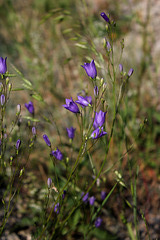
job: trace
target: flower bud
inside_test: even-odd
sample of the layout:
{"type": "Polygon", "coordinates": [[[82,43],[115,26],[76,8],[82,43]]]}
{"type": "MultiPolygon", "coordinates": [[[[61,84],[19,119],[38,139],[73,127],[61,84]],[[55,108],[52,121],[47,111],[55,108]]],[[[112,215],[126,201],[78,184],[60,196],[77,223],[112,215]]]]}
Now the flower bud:
{"type": "Polygon", "coordinates": [[[6,80],[6,84],[7,86],[9,82],[9,78],[7,76],[6,80]]]}
{"type": "Polygon", "coordinates": [[[50,178],[48,178],[47,182],[48,188],[50,188],[52,183],[52,179],[50,178]]]}
{"type": "Polygon", "coordinates": [[[19,138],[16,143],[16,149],[18,150],[21,144],[21,140],[19,138]]]}
{"type": "Polygon", "coordinates": [[[32,127],[32,133],[35,137],[36,133],[36,128],[34,127],[32,127]]]}
{"type": "Polygon", "coordinates": [[[95,86],[94,89],[94,93],[95,97],[97,97],[99,93],[98,86],[95,86]]]}
{"type": "Polygon", "coordinates": [[[3,106],[5,102],[5,97],[3,93],[1,96],[1,106],[3,106]]]}
{"type": "Polygon", "coordinates": [[[128,76],[131,77],[131,75],[132,75],[134,71],[132,67],[128,72],[128,76]]]}
{"type": "Polygon", "coordinates": [[[9,93],[12,89],[12,85],[13,84],[9,83],[8,87],[9,93]]]}
{"type": "Polygon", "coordinates": [[[123,71],[123,65],[121,64],[119,64],[119,69],[121,74],[123,71]]]}
{"type": "Polygon", "coordinates": [[[19,103],[17,106],[17,114],[20,114],[21,110],[21,105],[19,103]]]}

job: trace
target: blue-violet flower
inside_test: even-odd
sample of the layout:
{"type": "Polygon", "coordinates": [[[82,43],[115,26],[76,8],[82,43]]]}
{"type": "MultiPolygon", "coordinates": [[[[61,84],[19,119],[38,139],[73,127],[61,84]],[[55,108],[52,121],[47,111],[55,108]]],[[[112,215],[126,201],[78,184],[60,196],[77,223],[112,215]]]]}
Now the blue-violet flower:
{"type": "Polygon", "coordinates": [[[59,149],[58,148],[54,151],[52,151],[52,155],[58,160],[62,160],[63,159],[63,155],[59,149]]]}
{"type": "Polygon", "coordinates": [[[81,96],[77,96],[78,98],[77,102],[76,100],[75,102],[79,104],[84,108],[85,107],[93,105],[92,104],[92,97],[90,96],[83,97],[81,96]]]}
{"type": "Polygon", "coordinates": [[[34,114],[34,107],[32,102],[31,101],[27,104],[26,102],[25,105],[25,106],[29,112],[29,113],[34,114]]]}
{"type": "Polygon", "coordinates": [[[5,74],[7,70],[7,63],[6,65],[7,56],[4,60],[1,56],[0,59],[0,74],[5,74]]]}
{"type": "Polygon", "coordinates": [[[105,122],[105,117],[107,112],[104,112],[100,110],[98,114],[98,112],[95,112],[95,116],[93,126],[96,130],[97,128],[102,126],[105,122]]]}
{"type": "Polygon", "coordinates": [[[68,110],[74,113],[80,113],[79,109],[77,105],[73,100],[72,98],[70,99],[66,99],[66,104],[62,106],[64,107],[68,110]]]}
{"type": "MultiPolygon", "coordinates": [[[[89,193],[86,193],[82,199],[83,202],[86,203],[88,201],[89,193]]],[[[84,193],[83,192],[83,194],[84,194],[84,193]]]]}
{"type": "Polygon", "coordinates": [[[5,102],[5,95],[3,93],[1,96],[1,105],[3,106],[5,102]]]}
{"type": "Polygon", "coordinates": [[[95,221],[95,227],[98,228],[99,228],[102,222],[102,220],[99,216],[95,221]]]}
{"type": "Polygon", "coordinates": [[[106,22],[110,24],[110,20],[107,15],[103,12],[99,15],[101,15],[102,18],[103,16],[103,18],[106,22]]]}
{"type": "Polygon", "coordinates": [[[21,140],[19,138],[16,143],[16,149],[18,150],[21,144],[21,140]]]}
{"type": "Polygon", "coordinates": [[[47,135],[45,134],[44,133],[43,138],[44,140],[49,147],[51,146],[51,143],[47,135]]]}
{"type": "Polygon", "coordinates": [[[98,128],[92,132],[91,136],[90,137],[94,139],[96,139],[103,136],[107,134],[107,132],[103,131],[103,127],[99,128],[101,127],[98,128]]]}
{"type": "Polygon", "coordinates": [[[75,132],[76,128],[70,127],[72,128],[66,128],[68,136],[71,140],[72,138],[73,140],[75,132]]]}
{"type": "Polygon", "coordinates": [[[91,206],[93,206],[95,201],[95,197],[93,196],[89,198],[89,202],[91,206]]]}
{"type": "Polygon", "coordinates": [[[96,78],[97,74],[96,66],[95,65],[94,60],[92,60],[91,63],[84,63],[84,65],[81,65],[85,70],[88,76],[92,78],[92,79],[96,78]]]}
{"type": "Polygon", "coordinates": [[[50,188],[52,183],[52,179],[50,178],[48,178],[47,182],[48,188],[50,188]]]}
{"type": "Polygon", "coordinates": [[[54,212],[57,214],[59,214],[60,210],[60,205],[61,204],[57,203],[54,208],[54,212]]]}
{"type": "Polygon", "coordinates": [[[131,77],[131,75],[132,75],[134,71],[132,67],[128,72],[128,76],[131,77]]]}

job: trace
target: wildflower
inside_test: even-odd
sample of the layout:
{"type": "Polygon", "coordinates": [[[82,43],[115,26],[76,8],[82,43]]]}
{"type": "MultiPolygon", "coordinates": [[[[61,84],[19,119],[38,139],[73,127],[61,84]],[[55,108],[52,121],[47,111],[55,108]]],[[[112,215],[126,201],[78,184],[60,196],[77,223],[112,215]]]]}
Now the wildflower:
{"type": "Polygon", "coordinates": [[[89,202],[91,206],[93,206],[95,201],[95,197],[93,196],[89,198],[89,202]]]}
{"type": "Polygon", "coordinates": [[[51,143],[47,135],[45,134],[44,133],[43,138],[44,140],[49,147],[51,146],[51,143]]]}
{"type": "Polygon", "coordinates": [[[106,44],[108,52],[112,51],[111,50],[111,46],[108,40],[106,43],[106,44]]]}
{"type": "Polygon", "coordinates": [[[1,96],[1,105],[3,106],[5,102],[5,97],[3,93],[1,96]]]}
{"type": "Polygon", "coordinates": [[[99,128],[101,127],[98,128],[92,132],[91,136],[90,137],[94,139],[96,139],[103,136],[107,134],[107,132],[103,131],[103,127],[99,128]]]}
{"type": "Polygon", "coordinates": [[[82,197],[84,195],[84,196],[82,199],[83,202],[86,203],[87,203],[89,195],[89,193],[86,193],[85,196],[84,193],[82,193],[82,197]]]}
{"type": "Polygon", "coordinates": [[[4,60],[1,56],[0,59],[0,74],[5,74],[7,70],[7,65],[6,64],[7,56],[4,60]]]}
{"type": "Polygon", "coordinates": [[[98,112],[95,112],[95,116],[93,126],[96,130],[99,126],[100,127],[104,124],[105,120],[105,117],[107,112],[104,112],[100,110],[98,114],[98,112]]]}
{"type": "Polygon", "coordinates": [[[67,191],[65,190],[64,190],[62,195],[62,199],[64,199],[66,195],[67,191]]]}
{"type": "Polygon", "coordinates": [[[68,110],[74,113],[80,113],[79,109],[77,105],[73,100],[72,98],[70,99],[66,99],[66,104],[62,106],[64,107],[68,110]]]}
{"type": "Polygon", "coordinates": [[[54,208],[54,212],[57,214],[59,214],[60,210],[60,205],[61,204],[57,203],[54,208]]]}
{"type": "Polygon", "coordinates": [[[21,140],[19,138],[16,143],[16,149],[18,150],[21,144],[21,140]]]}
{"type": "Polygon", "coordinates": [[[99,228],[102,222],[102,220],[99,216],[95,221],[95,227],[98,228],[99,228]]]}
{"type": "Polygon", "coordinates": [[[91,106],[92,104],[92,97],[90,96],[83,97],[81,96],[77,96],[78,98],[77,102],[76,100],[75,102],[81,105],[83,108],[87,106],[91,106]]]}
{"type": "Polygon", "coordinates": [[[50,188],[52,183],[52,179],[50,178],[48,178],[47,182],[48,188],[50,188]]]}
{"type": "Polygon", "coordinates": [[[98,86],[95,86],[94,89],[94,93],[95,97],[97,97],[99,93],[98,86]]]}
{"type": "Polygon", "coordinates": [[[32,127],[32,134],[35,135],[36,135],[36,128],[34,127],[32,127]]]}
{"type": "Polygon", "coordinates": [[[96,66],[95,65],[94,60],[92,60],[91,63],[84,63],[84,65],[81,65],[85,70],[88,76],[92,78],[92,79],[96,78],[97,74],[96,66]]]}
{"type": "Polygon", "coordinates": [[[34,107],[32,102],[31,101],[27,104],[26,102],[25,105],[25,106],[29,112],[29,113],[34,114],[34,107]]]}
{"type": "Polygon", "coordinates": [[[121,64],[119,64],[119,69],[122,74],[123,71],[123,65],[121,64]]]}
{"type": "Polygon", "coordinates": [[[106,192],[105,191],[101,191],[101,198],[103,201],[106,197],[106,192]]]}
{"type": "Polygon", "coordinates": [[[110,20],[107,15],[103,12],[99,15],[101,15],[102,18],[103,16],[103,18],[106,22],[110,24],[110,20]]]}
{"type": "Polygon", "coordinates": [[[20,114],[21,110],[21,105],[19,103],[17,106],[17,114],[20,114]]]}
{"type": "Polygon", "coordinates": [[[62,160],[63,159],[63,155],[59,149],[58,148],[54,151],[52,151],[52,155],[58,160],[62,160]]]}
{"type": "Polygon", "coordinates": [[[75,132],[76,128],[70,127],[72,128],[66,128],[68,136],[71,140],[72,138],[73,140],[75,132]]]}
{"type": "Polygon", "coordinates": [[[131,77],[132,73],[133,75],[134,70],[131,68],[128,72],[128,76],[131,77]]]}

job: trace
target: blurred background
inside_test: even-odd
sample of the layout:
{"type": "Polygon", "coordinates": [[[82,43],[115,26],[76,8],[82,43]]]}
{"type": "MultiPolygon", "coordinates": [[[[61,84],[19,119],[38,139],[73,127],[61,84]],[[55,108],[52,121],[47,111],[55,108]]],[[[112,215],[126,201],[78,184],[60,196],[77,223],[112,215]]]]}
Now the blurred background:
{"type": "MultiPolygon", "coordinates": [[[[47,134],[55,147],[63,141],[63,149],[67,151],[67,138],[65,127],[76,126],[76,119],[61,106],[65,103],[65,98],[76,98],[77,94],[85,92],[89,95],[93,95],[88,79],[81,65],[85,62],[95,59],[99,77],[103,77],[108,87],[106,98],[108,107],[107,126],[107,131],[110,132],[110,124],[112,117],[112,106],[109,93],[110,85],[107,73],[107,58],[103,46],[106,35],[105,22],[100,16],[101,12],[109,13],[111,17],[116,23],[116,30],[114,34],[115,54],[115,62],[117,66],[117,73],[119,63],[123,64],[124,69],[127,73],[130,68],[134,68],[134,73],[129,83],[129,88],[127,93],[128,107],[122,109],[123,116],[127,115],[127,123],[123,128],[124,134],[121,130],[121,125],[117,124],[107,164],[111,166],[118,156],[124,153],[126,149],[123,143],[118,145],[120,139],[126,138],[129,143],[134,143],[134,150],[131,156],[133,171],[137,171],[133,168],[138,164],[140,169],[140,175],[137,188],[137,195],[140,209],[143,209],[151,226],[150,231],[158,235],[157,224],[159,220],[157,213],[159,207],[160,189],[160,40],[160,1],[156,0],[78,0],[0,0],[0,56],[7,59],[8,71],[17,75],[11,79],[13,87],[8,111],[12,120],[15,115],[17,103],[22,105],[22,115],[28,115],[24,106],[25,102],[33,101],[35,108],[35,117],[41,122],[37,123],[37,136],[36,150],[32,153],[25,185],[21,191],[26,195],[25,200],[20,197],[18,209],[20,215],[15,218],[23,220],[13,232],[21,230],[21,235],[28,236],[23,230],[24,226],[30,232],[33,224],[25,213],[26,210],[36,212],[36,198],[41,192],[41,184],[45,185],[49,174],[53,173],[52,164],[48,160],[48,152],[42,138],[43,133],[47,134]],[[137,141],[137,132],[140,126],[145,120],[145,128],[137,141]],[[122,57],[120,60],[121,43],[124,38],[124,48],[122,57]],[[24,79],[31,81],[31,87],[24,85],[24,79]],[[33,202],[29,207],[28,201],[33,202]]],[[[122,220],[118,212],[119,208],[119,192],[108,206],[112,209],[112,213],[120,225],[114,229],[109,230],[115,233],[119,231],[123,234],[116,239],[124,239],[125,231],[122,226],[122,220]]],[[[129,178],[126,156],[120,166],[126,183],[129,178]]],[[[95,159],[105,152],[98,144],[95,155],[95,159]]],[[[111,186],[114,179],[112,171],[108,176],[108,181],[111,186]]],[[[97,160],[98,169],[101,162],[97,160]]],[[[26,134],[24,130],[22,137],[26,134]]],[[[117,86],[119,80],[117,76],[117,86]]]]}

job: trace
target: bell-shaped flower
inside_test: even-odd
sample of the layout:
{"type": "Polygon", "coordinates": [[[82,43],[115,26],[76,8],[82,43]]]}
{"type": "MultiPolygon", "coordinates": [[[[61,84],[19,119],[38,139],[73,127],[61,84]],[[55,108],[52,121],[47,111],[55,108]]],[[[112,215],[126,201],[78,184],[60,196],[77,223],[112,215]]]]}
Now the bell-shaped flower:
{"type": "Polygon", "coordinates": [[[59,149],[57,147],[55,151],[52,151],[52,155],[58,160],[62,160],[63,159],[63,155],[59,149]]]}
{"type": "Polygon", "coordinates": [[[96,78],[97,74],[96,66],[95,65],[94,60],[92,60],[91,63],[84,63],[84,65],[81,65],[85,70],[88,76],[92,78],[92,79],[96,78]]]}
{"type": "Polygon", "coordinates": [[[34,114],[34,107],[32,102],[31,101],[27,104],[26,102],[25,105],[25,106],[29,112],[29,113],[34,114]]]}
{"type": "Polygon", "coordinates": [[[76,103],[74,102],[72,98],[70,99],[66,99],[66,104],[62,106],[65,108],[70,111],[74,113],[80,113],[79,109],[76,103]]]}
{"type": "Polygon", "coordinates": [[[82,201],[85,203],[89,202],[88,201],[89,193],[87,192],[84,196],[84,192],[83,191],[81,195],[83,196],[82,201]]]}
{"type": "Polygon", "coordinates": [[[72,127],[70,128],[66,128],[67,132],[69,138],[72,139],[74,138],[75,131],[76,129],[72,127]]]}
{"type": "Polygon", "coordinates": [[[93,131],[90,137],[93,139],[96,139],[101,137],[107,134],[107,132],[103,131],[103,127],[100,128],[99,126],[97,129],[93,131]]]}
{"type": "Polygon", "coordinates": [[[102,223],[102,220],[99,216],[95,221],[95,227],[98,228],[100,227],[102,223]]]}
{"type": "Polygon", "coordinates": [[[45,134],[44,133],[43,138],[44,140],[49,147],[51,146],[51,143],[47,135],[45,134]]]}
{"type": "Polygon", "coordinates": [[[106,22],[110,24],[110,20],[108,16],[103,12],[99,15],[101,15],[102,18],[103,16],[103,18],[106,22]]]}
{"type": "Polygon", "coordinates": [[[92,97],[90,96],[83,97],[81,96],[77,96],[78,98],[77,102],[76,100],[75,102],[79,104],[84,108],[85,107],[93,105],[92,104],[92,97]]]}
{"type": "Polygon", "coordinates": [[[5,74],[7,70],[7,63],[6,65],[7,56],[4,60],[1,56],[0,59],[0,74],[5,74]]]}
{"type": "Polygon", "coordinates": [[[100,110],[98,114],[98,112],[95,112],[95,116],[93,126],[96,130],[98,127],[102,127],[102,126],[105,122],[105,117],[107,112],[104,112],[100,110]]]}
{"type": "Polygon", "coordinates": [[[89,198],[89,202],[91,206],[93,206],[96,198],[93,196],[89,198]]]}

